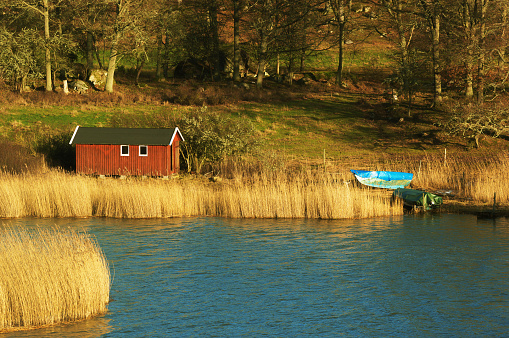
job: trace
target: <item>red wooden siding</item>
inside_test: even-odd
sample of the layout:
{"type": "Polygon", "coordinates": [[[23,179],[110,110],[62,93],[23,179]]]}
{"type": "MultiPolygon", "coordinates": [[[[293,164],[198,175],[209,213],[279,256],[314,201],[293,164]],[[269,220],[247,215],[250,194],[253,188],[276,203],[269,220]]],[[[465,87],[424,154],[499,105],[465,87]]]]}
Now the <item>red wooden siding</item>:
{"type": "Polygon", "coordinates": [[[179,140],[175,139],[172,146],[148,145],[148,156],[139,156],[139,145],[129,145],[129,156],[120,156],[120,145],[98,145],[76,144],[76,171],[80,173],[102,175],[136,175],[159,176],[166,176],[179,171],[179,140]]]}
{"type": "Polygon", "coordinates": [[[173,146],[172,149],[173,153],[172,154],[172,160],[170,160],[171,166],[170,170],[171,169],[174,172],[179,172],[180,168],[179,157],[180,154],[179,149],[179,141],[181,141],[177,138],[173,141],[172,146],[173,146]]]}

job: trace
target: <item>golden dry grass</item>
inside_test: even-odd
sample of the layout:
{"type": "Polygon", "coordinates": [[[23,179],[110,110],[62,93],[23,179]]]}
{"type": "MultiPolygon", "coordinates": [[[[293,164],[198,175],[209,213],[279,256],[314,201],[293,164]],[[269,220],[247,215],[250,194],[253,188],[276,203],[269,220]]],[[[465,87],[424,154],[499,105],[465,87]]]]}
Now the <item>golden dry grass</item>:
{"type": "Polygon", "coordinates": [[[493,203],[495,193],[498,206],[509,208],[509,180],[506,173],[509,169],[509,153],[505,152],[482,154],[449,154],[445,153],[421,156],[406,156],[371,159],[365,167],[356,169],[401,171],[414,173],[414,178],[411,184],[413,188],[434,192],[449,192],[457,199],[465,200],[474,205],[484,205],[493,203]]]}
{"type": "Polygon", "coordinates": [[[34,175],[29,174],[17,175],[4,174],[0,176],[0,192],[7,197],[0,200],[0,217],[87,217],[92,216],[126,218],[146,218],[192,216],[217,216],[241,218],[321,218],[326,219],[371,217],[402,214],[401,204],[391,202],[388,195],[354,187],[329,175],[313,176],[308,177],[306,173],[288,177],[278,176],[271,177],[263,175],[249,177],[249,180],[237,179],[223,180],[217,183],[196,179],[174,179],[167,181],[162,180],[129,178],[124,180],[110,178],[102,179],[78,175],[71,175],[56,171],[34,175]]]}
{"type": "Polygon", "coordinates": [[[70,230],[44,229],[30,230],[14,228],[0,229],[0,332],[34,328],[85,319],[106,312],[109,300],[110,282],[109,267],[101,250],[90,236],[70,230]]]}
{"type": "Polygon", "coordinates": [[[433,192],[444,190],[452,191],[456,197],[480,205],[492,203],[496,193],[498,206],[509,206],[509,183],[504,174],[509,168],[509,155],[505,152],[482,157],[448,156],[404,156],[366,160],[363,167],[353,166],[347,163],[328,161],[326,171],[319,165],[285,163],[276,168],[272,163],[269,170],[259,163],[250,164],[227,163],[219,170],[224,173],[221,181],[213,183],[203,178],[179,178],[169,180],[130,178],[124,180],[112,178],[100,179],[88,176],[72,175],[57,171],[50,171],[43,174],[0,175],[0,193],[4,198],[0,199],[0,217],[83,217],[148,218],[194,216],[218,216],[240,218],[318,218],[325,219],[358,218],[403,214],[402,205],[390,200],[390,191],[364,188],[355,185],[349,169],[386,170],[413,172],[412,187],[433,192]]]}
{"type": "Polygon", "coordinates": [[[494,195],[496,194],[497,202],[502,206],[509,207],[509,181],[507,178],[507,173],[509,169],[509,154],[502,152],[501,153],[488,155],[484,157],[454,157],[456,156],[430,158],[419,163],[419,167],[415,166],[414,171],[416,175],[414,184],[425,189],[448,191],[452,191],[459,198],[470,200],[475,204],[479,205],[492,203],[494,195]]]}

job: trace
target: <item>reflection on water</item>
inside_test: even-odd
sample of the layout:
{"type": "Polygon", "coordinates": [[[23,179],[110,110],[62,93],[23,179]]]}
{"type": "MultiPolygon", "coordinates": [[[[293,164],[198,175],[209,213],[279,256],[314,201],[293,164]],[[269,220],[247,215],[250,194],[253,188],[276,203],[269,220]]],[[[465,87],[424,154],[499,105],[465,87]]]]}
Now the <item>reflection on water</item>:
{"type": "Polygon", "coordinates": [[[25,337],[29,338],[42,337],[55,337],[78,338],[92,338],[104,336],[112,330],[112,327],[109,325],[110,319],[103,317],[98,317],[69,324],[64,324],[45,328],[0,335],[3,337],[25,337]]]}
{"type": "Polygon", "coordinates": [[[475,217],[451,215],[427,215],[359,220],[245,220],[214,218],[147,220],[85,219],[20,220],[2,221],[7,225],[43,225],[70,226],[85,230],[96,236],[112,267],[113,280],[109,313],[102,317],[79,323],[23,333],[6,334],[6,337],[40,337],[55,336],[78,337],[255,336],[453,336],[464,337],[487,336],[505,336],[509,330],[509,263],[509,223],[506,219],[477,221],[475,217]]]}

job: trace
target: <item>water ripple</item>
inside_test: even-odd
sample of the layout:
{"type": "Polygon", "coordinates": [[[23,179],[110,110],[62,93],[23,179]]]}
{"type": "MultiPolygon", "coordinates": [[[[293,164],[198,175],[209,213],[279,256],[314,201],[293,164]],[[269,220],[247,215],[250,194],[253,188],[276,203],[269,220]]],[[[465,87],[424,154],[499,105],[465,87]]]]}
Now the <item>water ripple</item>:
{"type": "MultiPolygon", "coordinates": [[[[387,336],[452,337],[505,336],[509,330],[509,222],[501,220],[495,224],[477,220],[471,216],[440,215],[420,217],[410,216],[364,220],[332,221],[290,220],[238,220],[214,218],[155,220],[125,220],[93,219],[72,221],[72,226],[84,228],[95,235],[114,269],[114,279],[111,292],[112,301],[107,316],[89,321],[88,336],[119,337],[164,337],[313,336],[328,337],[387,336]]],[[[76,336],[83,332],[83,324],[68,325],[63,329],[39,330],[5,336],[76,336]]],[[[68,226],[70,221],[60,220],[59,225],[68,226]]]]}

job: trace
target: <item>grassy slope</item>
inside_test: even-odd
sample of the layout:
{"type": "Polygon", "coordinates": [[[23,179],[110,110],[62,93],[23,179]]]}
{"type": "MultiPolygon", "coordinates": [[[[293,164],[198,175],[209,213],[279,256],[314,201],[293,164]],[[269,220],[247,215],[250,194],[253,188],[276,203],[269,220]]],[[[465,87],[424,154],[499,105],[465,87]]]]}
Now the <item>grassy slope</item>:
{"type": "MultiPolygon", "coordinates": [[[[462,151],[468,148],[465,139],[448,137],[433,124],[441,115],[417,105],[412,111],[412,117],[406,116],[406,109],[390,106],[376,94],[332,88],[328,91],[311,89],[307,92],[297,86],[298,94],[289,99],[263,102],[252,102],[241,101],[231,104],[216,105],[209,108],[240,118],[250,118],[259,131],[259,135],[269,149],[294,157],[315,158],[322,158],[325,149],[326,156],[334,158],[359,157],[384,153],[418,153],[438,151],[448,148],[452,151],[462,151]]],[[[7,104],[0,111],[0,131],[2,135],[12,139],[22,140],[21,135],[33,133],[49,132],[59,129],[72,130],[76,125],[108,127],[111,116],[125,113],[144,114],[192,109],[187,106],[163,104],[147,97],[160,90],[164,90],[165,84],[158,84],[159,88],[140,89],[146,99],[141,103],[133,103],[127,98],[134,89],[128,85],[117,86],[117,90],[124,98],[121,103],[110,104],[87,102],[76,102],[77,93],[63,103],[47,103],[7,104]]],[[[507,148],[505,140],[484,139],[483,150],[507,148]]],[[[199,83],[195,86],[211,87],[216,85],[199,83]]],[[[93,93],[99,97],[108,95],[104,93],[93,93]]],[[[269,84],[266,91],[270,91],[274,84],[269,84]]],[[[292,91],[284,87],[276,90],[292,91]]]]}

